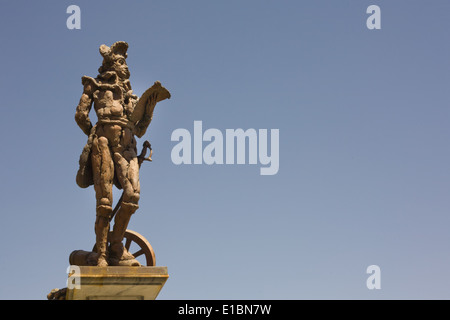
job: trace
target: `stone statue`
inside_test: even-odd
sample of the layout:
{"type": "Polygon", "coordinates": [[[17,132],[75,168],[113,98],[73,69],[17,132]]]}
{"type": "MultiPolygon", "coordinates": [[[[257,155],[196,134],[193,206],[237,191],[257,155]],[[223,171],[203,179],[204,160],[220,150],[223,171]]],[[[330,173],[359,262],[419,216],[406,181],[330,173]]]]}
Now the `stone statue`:
{"type": "Polygon", "coordinates": [[[128,44],[121,41],[115,43],[109,47],[102,44],[99,49],[103,62],[96,78],[82,76],[83,92],[76,110],[75,119],[77,124],[88,137],[88,141],[81,154],[76,181],[79,186],[85,188],[94,185],[96,197],[96,218],[95,225],[96,245],[95,254],[91,254],[87,260],[87,265],[96,265],[102,267],[110,265],[139,265],[136,259],[124,246],[122,242],[131,216],[137,209],[140,196],[139,167],[143,159],[137,155],[135,135],[141,139],[152,119],[154,109],[157,102],[170,98],[170,94],[158,81],[139,98],[133,94],[129,80],[130,74],[126,61],[128,44]],[[114,210],[115,216],[113,229],[110,233],[110,221],[113,215],[113,202],[112,191],[113,185],[124,191],[118,205],[118,211],[114,210]],[[90,122],[89,113],[93,104],[99,122],[94,125],[90,122]]]}

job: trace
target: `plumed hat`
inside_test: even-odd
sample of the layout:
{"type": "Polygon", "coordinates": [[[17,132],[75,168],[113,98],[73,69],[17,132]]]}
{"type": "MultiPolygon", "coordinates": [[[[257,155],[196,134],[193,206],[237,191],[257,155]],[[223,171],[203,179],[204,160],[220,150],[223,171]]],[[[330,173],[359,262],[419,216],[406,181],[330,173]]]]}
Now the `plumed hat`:
{"type": "Polygon", "coordinates": [[[101,54],[105,61],[109,61],[113,60],[118,57],[116,56],[121,56],[125,58],[127,58],[127,54],[128,44],[123,41],[119,41],[114,43],[111,47],[109,47],[104,44],[101,45],[99,49],[100,54],[101,54]]]}

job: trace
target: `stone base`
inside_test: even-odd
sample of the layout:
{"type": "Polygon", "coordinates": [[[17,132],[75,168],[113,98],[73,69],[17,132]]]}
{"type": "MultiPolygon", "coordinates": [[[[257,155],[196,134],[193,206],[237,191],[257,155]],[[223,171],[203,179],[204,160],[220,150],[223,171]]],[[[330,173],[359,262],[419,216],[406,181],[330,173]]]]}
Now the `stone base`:
{"type": "Polygon", "coordinates": [[[150,267],[146,266],[138,267],[112,266],[105,267],[89,266],[72,266],[70,267],[80,271],[68,276],[73,288],[68,287],[66,295],[66,300],[155,300],[168,278],[167,267],[150,267]]]}

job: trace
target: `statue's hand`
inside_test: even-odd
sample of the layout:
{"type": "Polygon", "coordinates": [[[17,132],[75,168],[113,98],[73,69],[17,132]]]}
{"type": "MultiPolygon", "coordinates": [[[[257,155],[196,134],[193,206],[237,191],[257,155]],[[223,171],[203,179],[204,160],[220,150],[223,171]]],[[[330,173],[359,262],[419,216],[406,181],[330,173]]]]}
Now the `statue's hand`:
{"type": "Polygon", "coordinates": [[[126,98],[131,99],[129,98],[136,100],[136,101],[138,100],[138,96],[133,94],[133,92],[134,91],[130,90],[125,94],[125,99],[128,99],[126,98]]]}

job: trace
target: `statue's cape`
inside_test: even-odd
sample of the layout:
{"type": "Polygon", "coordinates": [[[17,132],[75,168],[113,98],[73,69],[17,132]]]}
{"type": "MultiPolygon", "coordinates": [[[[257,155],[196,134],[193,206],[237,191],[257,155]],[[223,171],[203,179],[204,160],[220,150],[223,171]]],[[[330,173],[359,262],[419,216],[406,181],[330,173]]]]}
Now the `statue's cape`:
{"type": "Polygon", "coordinates": [[[93,176],[91,160],[91,153],[93,138],[95,134],[96,126],[94,126],[91,130],[88,140],[81,153],[79,161],[79,169],[76,176],[76,182],[80,188],[86,188],[94,184],[93,180],[93,176]]]}

